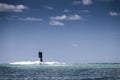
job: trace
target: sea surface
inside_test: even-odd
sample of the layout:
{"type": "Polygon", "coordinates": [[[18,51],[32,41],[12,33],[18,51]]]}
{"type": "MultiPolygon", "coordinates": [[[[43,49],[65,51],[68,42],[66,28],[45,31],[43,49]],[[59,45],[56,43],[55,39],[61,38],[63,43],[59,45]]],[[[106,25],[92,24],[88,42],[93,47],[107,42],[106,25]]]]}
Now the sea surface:
{"type": "Polygon", "coordinates": [[[15,63],[5,64],[0,64],[0,80],[120,80],[120,64],[116,63],[112,64],[114,63],[109,63],[97,64],[93,63],[95,64],[85,64],[73,63],[69,64],[56,62],[46,62],[42,63],[34,62],[19,62],[15,63]]]}

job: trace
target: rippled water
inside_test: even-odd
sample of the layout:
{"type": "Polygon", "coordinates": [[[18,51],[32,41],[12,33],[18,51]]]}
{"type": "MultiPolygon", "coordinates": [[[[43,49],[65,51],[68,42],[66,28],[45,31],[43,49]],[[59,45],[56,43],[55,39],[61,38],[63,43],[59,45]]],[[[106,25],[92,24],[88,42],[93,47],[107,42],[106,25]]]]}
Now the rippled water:
{"type": "Polygon", "coordinates": [[[31,64],[27,65],[23,64],[22,65],[18,64],[0,64],[0,80],[120,80],[120,64],[73,64],[53,63],[49,64],[47,63],[45,64],[31,64]]]}

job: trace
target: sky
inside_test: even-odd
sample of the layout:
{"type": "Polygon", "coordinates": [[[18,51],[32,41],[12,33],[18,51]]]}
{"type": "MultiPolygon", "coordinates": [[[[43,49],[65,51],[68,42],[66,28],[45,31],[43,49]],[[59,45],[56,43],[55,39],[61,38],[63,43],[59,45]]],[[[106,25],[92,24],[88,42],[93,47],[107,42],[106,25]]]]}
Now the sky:
{"type": "Polygon", "coordinates": [[[32,61],[39,60],[38,57],[38,52],[41,51],[43,52],[43,60],[46,61],[54,61],[70,63],[119,63],[120,61],[120,0],[0,0],[0,63],[6,63],[22,61],[32,61]]]}

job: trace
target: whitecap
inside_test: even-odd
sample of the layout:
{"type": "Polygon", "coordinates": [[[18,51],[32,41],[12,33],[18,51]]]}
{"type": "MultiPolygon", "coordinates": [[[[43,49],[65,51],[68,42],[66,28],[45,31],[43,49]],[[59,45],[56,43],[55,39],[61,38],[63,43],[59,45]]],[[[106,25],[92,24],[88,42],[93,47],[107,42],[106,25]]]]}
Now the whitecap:
{"type": "Polygon", "coordinates": [[[23,65],[36,64],[40,64],[40,62],[38,61],[23,61],[19,62],[14,62],[9,64],[16,64],[23,65]]]}
{"type": "Polygon", "coordinates": [[[34,61],[20,61],[22,62],[18,62],[8,63],[11,64],[15,64],[22,65],[26,65],[39,64],[52,65],[65,65],[66,63],[59,62],[55,61],[46,62],[34,61]]]}

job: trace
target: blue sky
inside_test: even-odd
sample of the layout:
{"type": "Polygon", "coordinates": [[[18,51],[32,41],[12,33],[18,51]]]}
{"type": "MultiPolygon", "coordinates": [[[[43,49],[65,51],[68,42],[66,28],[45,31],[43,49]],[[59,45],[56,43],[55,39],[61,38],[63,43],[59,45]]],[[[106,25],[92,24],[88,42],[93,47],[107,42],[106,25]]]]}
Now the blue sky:
{"type": "Polygon", "coordinates": [[[120,62],[120,1],[118,0],[0,0],[0,63],[4,63],[22,61],[31,61],[38,60],[38,51],[42,51],[44,55],[44,61],[55,61],[71,63],[71,62],[78,63],[94,63],[115,62],[120,62]]]}

